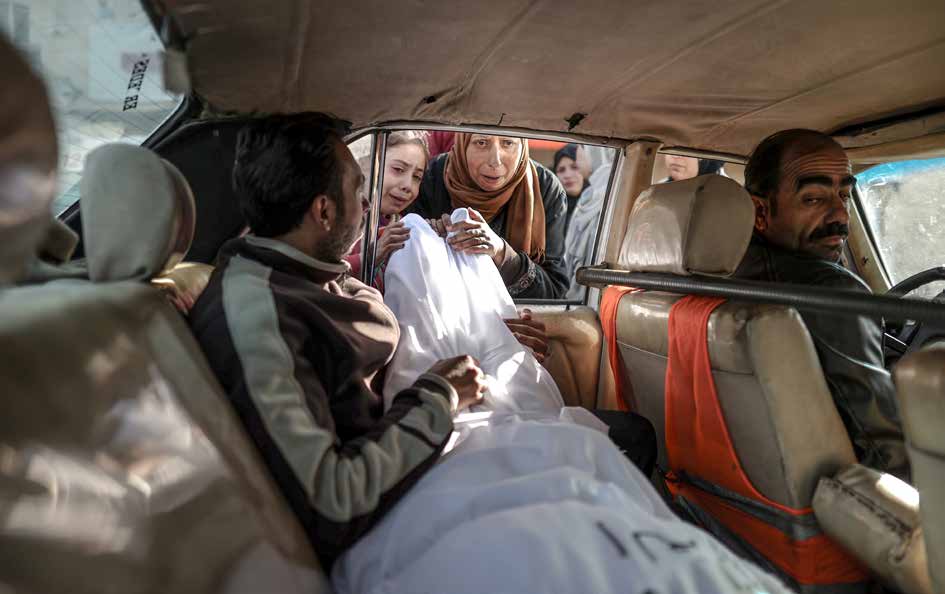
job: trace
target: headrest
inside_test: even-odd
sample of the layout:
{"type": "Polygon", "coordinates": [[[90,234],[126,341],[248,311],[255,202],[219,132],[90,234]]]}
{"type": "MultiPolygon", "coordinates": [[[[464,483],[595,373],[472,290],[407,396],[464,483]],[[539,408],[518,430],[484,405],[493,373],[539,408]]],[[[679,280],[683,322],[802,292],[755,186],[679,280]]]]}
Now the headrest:
{"type": "Polygon", "coordinates": [[[182,261],[192,242],[195,228],[195,204],[189,185],[178,169],[148,149],[125,144],[108,144],[93,150],[87,157],[81,187],[81,206],[85,252],[88,263],[90,280],[97,282],[129,280],[149,280],[182,261]]]}
{"type": "Polygon", "coordinates": [[[743,258],[752,234],[755,210],[749,194],[736,182],[720,175],[704,175],[687,180],[653,185],[639,196],[631,212],[629,225],[619,256],[618,265],[633,272],[659,272],[687,275],[695,273],[727,276],[733,273],[743,258]]]}
{"type": "Polygon", "coordinates": [[[44,85],[14,48],[0,35],[0,69],[4,74],[4,92],[0,94],[0,246],[0,285],[12,283],[23,277],[35,257],[37,247],[44,239],[51,221],[50,204],[54,194],[58,153],[54,123],[44,85]]]}

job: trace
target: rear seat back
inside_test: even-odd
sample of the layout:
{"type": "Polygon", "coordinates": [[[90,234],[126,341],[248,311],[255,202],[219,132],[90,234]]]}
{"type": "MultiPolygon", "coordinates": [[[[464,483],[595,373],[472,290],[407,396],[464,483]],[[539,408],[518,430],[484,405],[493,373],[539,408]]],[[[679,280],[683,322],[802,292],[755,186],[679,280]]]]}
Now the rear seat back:
{"type": "MultiPolygon", "coordinates": [[[[192,200],[188,192],[147,184],[125,186],[131,194],[103,193],[83,204],[84,213],[108,213],[107,199],[123,201],[124,216],[113,223],[126,227],[99,246],[93,236],[89,264],[99,282],[57,281],[38,286],[0,289],[0,393],[4,394],[0,434],[0,502],[0,581],[18,591],[69,592],[199,592],[248,591],[248,576],[272,571],[281,582],[268,581],[276,591],[319,592],[328,590],[308,541],[239,424],[184,321],[159,291],[143,282],[183,256],[190,241],[181,211],[187,206],[167,201],[192,200]],[[288,566],[279,556],[266,555],[267,541],[296,563],[288,566]],[[154,246],[136,245],[146,237],[154,246]]],[[[149,167],[162,161],[142,148],[120,147],[121,158],[132,156],[149,167]]],[[[93,167],[90,173],[109,176],[132,175],[131,171],[93,167]]],[[[14,262],[0,273],[14,277],[23,268],[14,262]]],[[[23,221],[23,225],[44,225],[42,218],[23,221]]],[[[48,199],[37,197],[45,210],[48,214],[48,199]]],[[[96,233],[106,237],[111,230],[101,227],[96,233]]]]}
{"type": "MultiPolygon", "coordinates": [[[[791,507],[808,507],[818,478],[856,461],[853,450],[833,402],[808,332],[796,310],[783,306],[726,302],[711,314],[708,329],[708,349],[720,402],[735,449],[749,478],[758,490],[770,499],[791,507]]],[[[729,276],[739,264],[751,235],[753,212],[748,196],[735,182],[720,176],[704,176],[690,180],[655,186],[638,198],[621,251],[620,265],[634,271],[729,276]]],[[[660,445],[659,464],[666,469],[664,389],[668,349],[668,324],[670,308],[681,296],[669,293],[646,291],[625,294],[617,310],[617,339],[637,410],[655,424],[660,445]]]]}
{"type": "MultiPolygon", "coordinates": [[[[83,221],[90,276],[93,280],[149,280],[153,283],[171,277],[180,287],[187,271],[196,279],[186,279],[203,289],[213,267],[202,264],[182,263],[193,239],[195,224],[194,198],[187,182],[176,168],[146,148],[115,144],[102,146],[91,153],[82,186],[84,216],[83,221]],[[141,185],[131,181],[140,173],[141,185]],[[130,246],[138,240],[152,244],[130,246]]],[[[178,352],[155,350],[170,373],[176,365],[194,364],[195,381],[202,389],[181,390],[176,398],[217,449],[232,471],[232,475],[261,521],[271,542],[286,556],[304,565],[317,567],[317,561],[305,535],[245,433],[188,328],[169,305],[164,310],[180,327],[174,331],[178,352]]]]}
{"type": "MultiPolygon", "coordinates": [[[[616,338],[626,375],[623,384],[632,386],[631,407],[651,420],[658,431],[660,466],[672,472],[667,487],[681,507],[687,509],[703,526],[738,551],[778,574],[802,592],[830,592],[839,587],[862,592],[865,577],[859,565],[823,535],[809,506],[819,478],[855,462],[853,450],[828,389],[811,339],[797,312],[787,307],[726,302],[716,308],[708,318],[706,344],[718,401],[682,381],[675,383],[673,397],[680,409],[671,419],[665,413],[670,311],[681,296],[668,293],[641,291],[625,293],[616,306],[616,338]],[[681,448],[691,439],[693,444],[712,444],[721,453],[706,459],[681,448]],[[686,439],[674,444],[666,444],[669,429],[686,439]],[[667,445],[673,445],[675,460],[667,459],[667,445]],[[722,425],[716,426],[717,411],[721,412],[722,425]],[[693,427],[704,430],[693,436],[693,427]]],[[[712,175],[651,187],[635,202],[619,263],[631,271],[729,276],[737,267],[751,238],[754,210],[749,197],[735,181],[712,175]]],[[[682,329],[698,320],[679,313],[682,329]]],[[[698,377],[690,359],[676,361],[698,377]]],[[[679,336],[682,345],[689,336],[679,336]]]]}

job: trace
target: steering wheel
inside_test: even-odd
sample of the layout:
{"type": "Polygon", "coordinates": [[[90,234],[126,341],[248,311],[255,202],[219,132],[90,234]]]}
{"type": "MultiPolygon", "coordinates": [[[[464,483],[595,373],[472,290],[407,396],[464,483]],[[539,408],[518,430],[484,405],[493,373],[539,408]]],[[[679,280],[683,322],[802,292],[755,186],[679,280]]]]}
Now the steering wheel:
{"type": "MultiPolygon", "coordinates": [[[[901,356],[920,347],[930,339],[936,337],[945,337],[945,329],[927,325],[912,320],[899,323],[887,324],[884,345],[893,357],[901,356]]],[[[945,280],[945,266],[937,266],[915,274],[901,281],[889,289],[886,294],[890,296],[904,296],[915,290],[933,282],[945,280]]],[[[935,302],[945,302],[945,291],[942,291],[931,300],[935,302]]]]}

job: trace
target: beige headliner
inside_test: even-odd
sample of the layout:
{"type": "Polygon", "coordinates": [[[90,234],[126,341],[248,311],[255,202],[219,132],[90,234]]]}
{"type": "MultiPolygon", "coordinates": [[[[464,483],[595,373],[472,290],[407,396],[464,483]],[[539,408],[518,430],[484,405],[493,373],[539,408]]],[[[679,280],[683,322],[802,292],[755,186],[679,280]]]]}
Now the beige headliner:
{"type": "MultiPolygon", "coordinates": [[[[309,2],[298,0],[165,0],[189,40],[188,57],[192,86],[216,110],[242,112],[329,111],[352,121],[356,127],[396,120],[486,124],[565,132],[572,113],[588,114],[573,132],[624,139],[651,137],[669,144],[745,155],[764,136],[779,129],[801,126],[828,131],[933,106],[945,107],[945,2],[941,0],[770,1],[754,0],[621,0],[606,2],[479,0],[462,2],[435,0],[309,2]]],[[[935,129],[912,127],[891,140],[899,141],[945,129],[940,122],[935,129]]]]}

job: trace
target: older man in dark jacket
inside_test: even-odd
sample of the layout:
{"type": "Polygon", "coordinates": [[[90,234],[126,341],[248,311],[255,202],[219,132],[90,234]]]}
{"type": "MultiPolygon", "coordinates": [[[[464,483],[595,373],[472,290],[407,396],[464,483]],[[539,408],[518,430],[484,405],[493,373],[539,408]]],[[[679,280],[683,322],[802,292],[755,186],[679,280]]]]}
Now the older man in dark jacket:
{"type": "MultiPolygon", "coordinates": [[[[869,286],[839,263],[842,249],[848,233],[849,203],[855,181],[845,152],[831,137],[812,130],[786,130],[768,137],[753,152],[745,171],[746,186],[756,206],[755,234],[736,276],[741,278],[832,287],[847,290],[870,292],[869,286]]],[[[802,310],[802,316],[814,342],[829,388],[861,462],[866,465],[905,476],[908,470],[893,383],[884,365],[882,344],[883,333],[881,320],[867,316],[844,316],[802,310]]]]}

